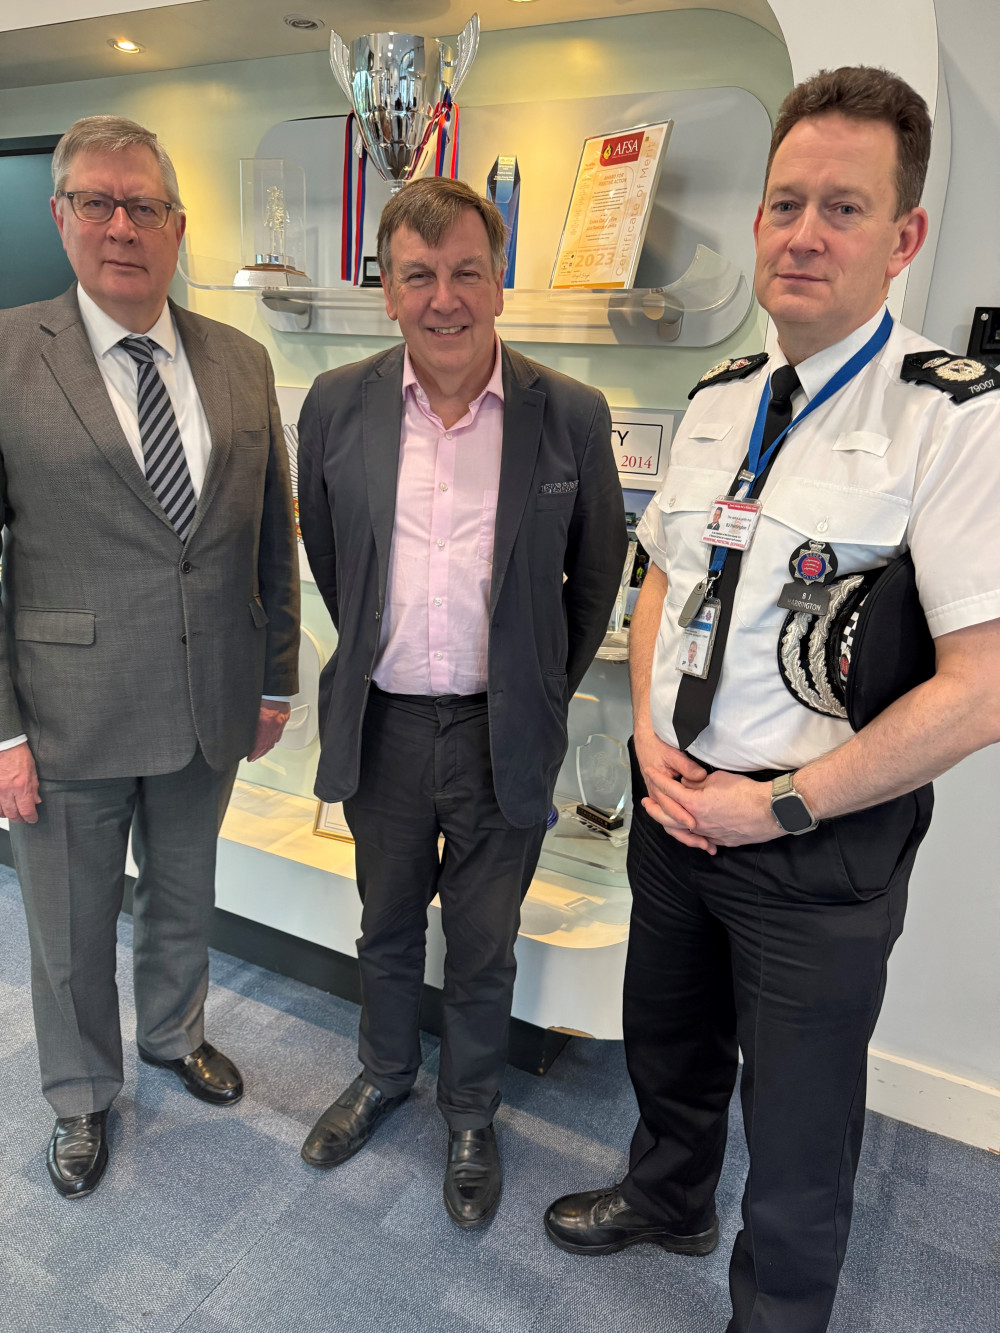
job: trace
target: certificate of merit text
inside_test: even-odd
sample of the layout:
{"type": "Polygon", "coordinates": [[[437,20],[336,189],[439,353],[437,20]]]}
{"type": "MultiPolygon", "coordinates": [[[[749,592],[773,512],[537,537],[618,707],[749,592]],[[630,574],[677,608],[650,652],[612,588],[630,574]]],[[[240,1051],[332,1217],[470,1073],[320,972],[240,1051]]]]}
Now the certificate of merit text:
{"type": "Polygon", "coordinates": [[[585,141],[571,200],[552,275],[552,289],[592,288],[626,288],[632,285],[672,124],[671,120],[610,135],[595,136],[585,141]]]}

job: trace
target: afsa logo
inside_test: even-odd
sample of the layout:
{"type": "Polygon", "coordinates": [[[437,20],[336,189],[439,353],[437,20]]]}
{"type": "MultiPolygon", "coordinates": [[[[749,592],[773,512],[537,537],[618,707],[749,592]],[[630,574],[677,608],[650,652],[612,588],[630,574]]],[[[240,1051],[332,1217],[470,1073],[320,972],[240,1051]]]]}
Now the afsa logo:
{"type": "Polygon", "coordinates": [[[642,133],[615,136],[604,141],[600,158],[602,165],[608,166],[635,161],[639,158],[644,137],[642,133]]]}

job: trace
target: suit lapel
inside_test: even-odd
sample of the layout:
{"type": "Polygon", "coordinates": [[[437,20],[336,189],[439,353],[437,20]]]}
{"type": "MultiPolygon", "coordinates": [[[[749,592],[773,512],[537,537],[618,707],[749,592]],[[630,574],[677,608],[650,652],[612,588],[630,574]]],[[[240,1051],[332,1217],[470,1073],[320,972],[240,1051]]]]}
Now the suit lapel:
{"type": "Polygon", "coordinates": [[[217,354],[209,326],[170,302],[171,309],[191,370],[194,381],[208,422],[212,445],[205,477],[188,537],[189,542],[199,526],[216,492],[228,461],[233,444],[233,421],[230,382],[225,359],[217,354]]]}
{"type": "Polygon", "coordinates": [[[51,304],[41,325],[53,336],[42,352],[42,356],[81,423],[91,437],[95,445],[133,493],[157,518],[173,529],[147,482],[120,425],[80,316],[75,287],[51,304]]]}
{"type": "Polygon", "coordinates": [[[362,452],[365,470],[370,515],[378,562],[379,580],[379,605],[384,605],[388,581],[389,559],[396,500],[402,413],[403,347],[392,350],[362,385],[362,452]]]}
{"type": "Polygon", "coordinates": [[[525,359],[502,344],[504,404],[501,463],[495,530],[490,605],[491,617],[496,606],[529,495],[540,443],[546,395],[544,391],[531,387],[538,377],[525,359]]]}

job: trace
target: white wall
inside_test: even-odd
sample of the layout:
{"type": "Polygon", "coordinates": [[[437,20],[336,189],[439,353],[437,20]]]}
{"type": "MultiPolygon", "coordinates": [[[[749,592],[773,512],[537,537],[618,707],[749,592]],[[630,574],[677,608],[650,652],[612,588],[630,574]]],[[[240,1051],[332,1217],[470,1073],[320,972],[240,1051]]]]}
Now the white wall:
{"type": "MultiPolygon", "coordinates": [[[[938,800],[934,820],[911,883],[911,899],[905,932],[892,958],[886,1003],[873,1045],[882,1052],[985,1087],[963,1094],[961,1083],[953,1083],[952,1094],[977,1102],[981,1110],[979,1130],[960,1135],[994,1148],[1000,1147],[1000,895],[997,876],[1000,863],[1000,747],[973,756],[937,783],[938,800]]],[[[1000,50],[1000,6],[993,0],[937,0],[938,22],[951,116],[951,174],[922,331],[942,347],[964,354],[975,304],[1000,304],[1000,108],[996,93],[997,54],[1000,50]]],[[[938,1104],[942,1083],[930,1074],[912,1081],[912,1097],[938,1104]]],[[[929,1127],[960,1134],[934,1111],[929,1127]]],[[[871,1103],[879,1106],[877,1087],[871,1103]]]]}

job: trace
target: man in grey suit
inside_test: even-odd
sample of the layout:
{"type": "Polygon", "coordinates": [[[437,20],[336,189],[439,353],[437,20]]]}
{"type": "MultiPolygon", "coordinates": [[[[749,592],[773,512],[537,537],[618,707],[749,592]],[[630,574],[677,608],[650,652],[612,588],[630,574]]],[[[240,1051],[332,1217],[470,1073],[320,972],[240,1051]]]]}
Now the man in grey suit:
{"type": "Polygon", "coordinates": [[[208,981],[207,935],[213,903],[216,840],[241,756],[258,757],[278,740],[297,684],[298,586],[290,487],[270,365],[263,348],[235,330],[177,308],[166,298],[185,224],[175,173],[155,135],[130,121],[100,115],[76,122],[55,150],[52,213],[79,283],[58,299],[0,312],[0,505],[5,526],[0,681],[0,810],[7,817],[30,930],[34,1011],[44,1093],[58,1116],[48,1152],[49,1174],[60,1195],[78,1198],[94,1189],[107,1165],[107,1112],[124,1079],[115,972],[115,923],[121,907],[129,831],[139,872],[134,892],[134,971],[139,1053],[144,1062],[171,1070],[194,1096],[219,1105],[237,1101],[244,1085],[234,1063],[204,1040],[203,1007],[208,981]]]}
{"type": "Polygon", "coordinates": [[[450,1216],[461,1227],[485,1222],[500,1199],[501,1173],[493,1126],[506,1054],[520,904],[533,876],[567,739],[567,708],[606,630],[622,571],[626,542],[623,503],[611,446],[609,410],[600,392],[532,363],[499,341],[493,325],[503,306],[504,225],[498,210],[463,183],[430,178],[409,184],[385,207],[379,228],[378,253],[388,315],[399,322],[405,345],[318,377],[300,417],[299,494],[301,528],[313,572],[339,633],[339,647],[321,677],[322,748],[316,791],[323,800],[341,801],[356,844],[357,881],[362,899],[360,1075],[323,1115],[305,1142],[302,1156],[315,1167],[335,1166],[361,1148],[382,1115],[408,1096],[421,1062],[418,1013],[423,979],[427,906],[439,893],[446,944],[438,1105],[451,1131],[443,1197],[450,1216]]]}

